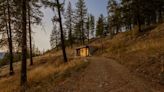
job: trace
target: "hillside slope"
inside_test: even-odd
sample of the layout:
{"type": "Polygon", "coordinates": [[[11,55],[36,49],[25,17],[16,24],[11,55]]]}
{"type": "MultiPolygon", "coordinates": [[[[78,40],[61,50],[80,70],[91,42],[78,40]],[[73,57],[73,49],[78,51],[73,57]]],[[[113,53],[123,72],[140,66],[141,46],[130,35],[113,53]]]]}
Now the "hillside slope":
{"type": "Polygon", "coordinates": [[[150,81],[153,81],[158,83],[161,82],[160,78],[161,78],[160,74],[162,70],[161,71],[162,63],[160,62],[164,62],[164,24],[159,24],[161,25],[154,25],[144,30],[146,32],[140,33],[139,33],[135,30],[130,31],[126,32],[120,33],[117,35],[112,39],[109,37],[102,38],[97,41],[93,42],[92,45],[96,45],[102,41],[102,47],[100,43],[99,48],[103,47],[103,52],[100,50],[98,54],[97,52],[98,56],[101,52],[102,56],[112,58],[129,68],[129,69],[131,72],[135,72],[140,76],[150,81]]]}
{"type": "Polygon", "coordinates": [[[89,66],[86,68],[84,72],[75,75],[63,82],[59,84],[53,89],[51,90],[58,92],[163,92],[164,88],[162,84],[161,83],[161,76],[159,75],[161,72],[161,63],[164,59],[163,57],[164,55],[164,24],[159,24],[161,25],[154,25],[150,27],[145,29],[143,33],[139,33],[135,30],[130,31],[126,32],[120,33],[113,38],[112,39],[108,36],[103,38],[100,38],[92,39],[92,43],[90,45],[100,48],[99,49],[93,56],[88,58],[90,62],[89,66]]]}
{"type": "MultiPolygon", "coordinates": [[[[62,54],[60,50],[58,51],[54,50],[50,51],[44,55],[34,58],[34,66],[28,66],[28,88],[27,92],[55,92],[53,91],[60,92],[92,92],[90,91],[97,92],[136,92],[163,92],[164,88],[161,84],[161,76],[160,76],[162,64],[161,63],[164,59],[164,24],[155,25],[145,29],[143,33],[139,33],[135,30],[120,33],[111,39],[109,36],[93,39],[89,45],[95,46],[95,47],[99,48],[97,52],[92,57],[84,58],[74,58],[74,49],[67,48],[67,54],[69,58],[69,63],[62,63],[62,54]],[[90,63],[83,61],[91,61],[90,63]]],[[[20,88],[19,84],[20,68],[20,62],[14,64],[14,69],[16,73],[14,76],[8,76],[8,66],[3,66],[5,67],[0,68],[0,92],[18,92],[20,88]]]]}
{"type": "MultiPolygon", "coordinates": [[[[62,59],[62,56],[61,51],[53,51],[42,56],[36,57],[34,59],[34,64],[33,66],[29,66],[29,61],[28,59],[27,73],[28,85],[27,92],[52,92],[47,90],[54,88],[55,85],[63,81],[71,75],[84,69],[89,63],[87,62],[83,62],[84,59],[80,58],[73,58],[71,51],[68,48],[69,54],[68,52],[69,58],[68,57],[69,62],[68,63],[64,63],[62,59]]],[[[13,67],[14,67],[15,74],[13,76],[9,76],[8,72],[9,70],[9,66],[7,65],[0,68],[0,92],[19,92],[20,90],[20,74],[21,62],[16,62],[13,67]]]]}

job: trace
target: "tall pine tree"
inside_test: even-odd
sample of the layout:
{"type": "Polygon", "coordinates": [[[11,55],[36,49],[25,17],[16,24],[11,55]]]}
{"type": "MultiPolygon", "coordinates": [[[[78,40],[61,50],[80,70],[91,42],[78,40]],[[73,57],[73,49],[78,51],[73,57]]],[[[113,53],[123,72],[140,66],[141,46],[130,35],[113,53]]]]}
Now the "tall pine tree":
{"type": "Polygon", "coordinates": [[[73,38],[73,11],[72,6],[70,1],[68,4],[68,5],[65,15],[65,24],[66,28],[68,31],[68,38],[69,44],[72,48],[73,44],[73,41],[74,43],[73,38]]]}
{"type": "Polygon", "coordinates": [[[104,18],[102,14],[101,14],[97,22],[96,27],[96,36],[100,36],[100,37],[104,35],[104,18]]]}
{"type": "Polygon", "coordinates": [[[76,13],[75,18],[76,16],[76,22],[75,23],[79,25],[80,29],[79,27],[79,30],[75,30],[79,32],[75,32],[78,33],[80,37],[78,38],[80,39],[82,44],[85,44],[85,40],[86,36],[85,38],[85,33],[86,27],[85,29],[85,24],[87,20],[87,10],[86,5],[84,0],[78,0],[78,2],[76,4],[76,13]]]}
{"type": "Polygon", "coordinates": [[[22,90],[25,92],[25,89],[27,85],[27,59],[26,61],[27,57],[27,27],[26,29],[27,25],[27,18],[26,20],[27,12],[27,1],[26,0],[22,0],[21,8],[22,6],[21,10],[22,9],[21,17],[22,15],[22,45],[21,43],[22,47],[22,56],[21,71],[21,80],[20,83],[21,81],[22,90]]]}
{"type": "Polygon", "coordinates": [[[54,1],[42,0],[42,3],[46,6],[52,8],[52,9],[57,11],[55,12],[59,15],[56,17],[54,17],[53,21],[55,21],[59,23],[60,31],[61,44],[63,55],[64,62],[68,62],[67,61],[66,48],[65,50],[66,46],[65,48],[65,40],[64,36],[65,38],[63,29],[62,16],[61,11],[63,11],[64,3],[60,3],[59,0],[54,1]]]}
{"type": "MultiPolygon", "coordinates": [[[[7,36],[2,39],[0,40],[5,41],[6,37],[7,38],[7,42],[6,40],[8,47],[9,55],[9,59],[10,63],[9,63],[10,65],[9,70],[10,70],[9,74],[12,75],[14,74],[13,65],[13,34],[12,23],[12,19],[10,19],[14,16],[12,16],[13,8],[13,2],[9,0],[1,0],[0,3],[1,8],[0,15],[1,18],[0,31],[4,34],[2,35],[7,36]]],[[[2,43],[3,45],[6,43],[2,43]]]]}

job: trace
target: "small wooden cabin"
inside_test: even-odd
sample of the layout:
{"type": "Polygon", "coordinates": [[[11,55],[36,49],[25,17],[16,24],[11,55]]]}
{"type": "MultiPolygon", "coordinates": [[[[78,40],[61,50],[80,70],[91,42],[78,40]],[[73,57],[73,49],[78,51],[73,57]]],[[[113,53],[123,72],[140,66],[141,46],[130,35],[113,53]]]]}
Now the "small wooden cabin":
{"type": "Polygon", "coordinates": [[[85,57],[91,56],[95,51],[96,50],[98,50],[96,48],[89,46],[84,46],[76,48],[76,53],[75,54],[76,56],[85,57]]]}

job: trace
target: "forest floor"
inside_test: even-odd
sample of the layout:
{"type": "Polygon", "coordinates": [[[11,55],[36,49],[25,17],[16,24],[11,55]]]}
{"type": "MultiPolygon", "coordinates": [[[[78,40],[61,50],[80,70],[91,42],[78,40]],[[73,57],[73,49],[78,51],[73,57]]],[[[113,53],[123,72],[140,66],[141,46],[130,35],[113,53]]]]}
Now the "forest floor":
{"type": "Polygon", "coordinates": [[[129,71],[126,67],[118,63],[114,60],[102,57],[94,58],[96,57],[90,57],[92,58],[88,58],[88,59],[90,63],[88,67],[86,68],[82,74],[75,74],[71,77],[66,80],[66,81],[61,83],[54,88],[52,92],[164,92],[164,88],[161,85],[152,83],[143,79],[142,79],[129,71]]]}

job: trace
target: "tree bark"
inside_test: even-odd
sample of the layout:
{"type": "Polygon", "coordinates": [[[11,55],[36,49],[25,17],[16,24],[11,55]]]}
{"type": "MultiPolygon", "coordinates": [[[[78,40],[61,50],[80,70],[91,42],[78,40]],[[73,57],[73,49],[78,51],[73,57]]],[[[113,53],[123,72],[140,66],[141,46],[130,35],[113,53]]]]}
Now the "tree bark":
{"type": "Polygon", "coordinates": [[[138,13],[137,18],[138,25],[139,31],[140,32],[142,32],[141,28],[140,15],[138,13]]]}
{"type": "Polygon", "coordinates": [[[10,11],[10,7],[9,0],[7,0],[7,4],[8,16],[8,41],[9,47],[9,51],[10,55],[9,53],[10,61],[10,70],[9,75],[13,75],[14,74],[13,65],[13,52],[12,39],[11,25],[11,18],[10,11]]]}
{"type": "Polygon", "coordinates": [[[73,47],[73,43],[72,34],[72,19],[70,15],[70,23],[69,36],[71,48],[73,47]]]}
{"type": "Polygon", "coordinates": [[[64,62],[67,62],[67,57],[65,49],[65,44],[63,32],[62,21],[60,9],[61,9],[61,3],[60,5],[59,0],[56,0],[57,4],[57,8],[59,17],[59,21],[61,33],[61,40],[62,50],[63,54],[64,62]]]}
{"type": "Polygon", "coordinates": [[[83,25],[84,27],[83,23],[84,25],[83,16],[82,18],[83,14],[83,11],[81,9],[80,14],[81,18],[80,25],[81,29],[80,27],[81,33],[81,38],[80,36],[81,40],[81,44],[84,45],[85,44],[84,31],[83,25]]]}
{"type": "Polygon", "coordinates": [[[73,42],[72,39],[73,41],[72,36],[72,32],[71,23],[70,25],[69,34],[69,38],[71,49],[73,46],[73,42]]]}
{"type": "Polygon", "coordinates": [[[31,29],[31,23],[30,10],[30,6],[29,2],[30,4],[30,0],[29,0],[28,5],[28,17],[29,23],[28,21],[29,25],[29,42],[30,56],[30,65],[33,65],[33,59],[32,46],[32,42],[31,29]]]}
{"type": "Polygon", "coordinates": [[[90,36],[89,29],[88,30],[88,34],[87,32],[88,36],[88,45],[90,41],[90,36]]]}
{"type": "Polygon", "coordinates": [[[140,12],[139,0],[137,0],[137,22],[139,30],[139,32],[142,32],[141,25],[140,12]]]}
{"type": "Polygon", "coordinates": [[[22,56],[21,71],[21,85],[24,91],[27,85],[27,71],[26,67],[28,66],[26,66],[27,60],[26,61],[27,56],[26,58],[27,52],[27,37],[26,39],[27,34],[26,23],[27,25],[26,14],[26,2],[27,4],[26,0],[22,0],[22,56]]]}
{"type": "Polygon", "coordinates": [[[163,22],[162,13],[162,8],[160,8],[158,12],[159,12],[159,20],[158,18],[159,23],[162,23],[163,22]]]}
{"type": "Polygon", "coordinates": [[[88,45],[90,40],[90,38],[89,40],[90,36],[90,16],[88,16],[87,29],[87,35],[88,45]]]}

